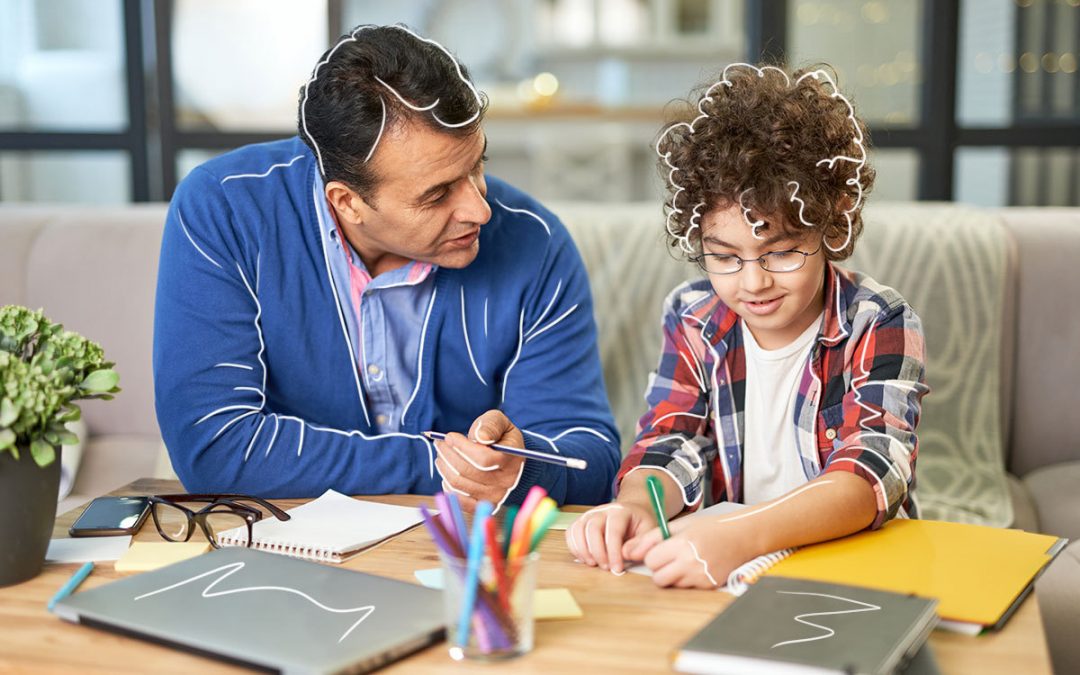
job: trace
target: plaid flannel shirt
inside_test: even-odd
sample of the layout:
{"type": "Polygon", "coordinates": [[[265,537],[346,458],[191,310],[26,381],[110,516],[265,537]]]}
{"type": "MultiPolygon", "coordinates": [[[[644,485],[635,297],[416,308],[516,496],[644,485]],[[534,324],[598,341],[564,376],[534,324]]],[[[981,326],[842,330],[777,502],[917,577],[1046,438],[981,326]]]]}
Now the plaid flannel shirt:
{"type": "MultiPolygon", "coordinates": [[[[793,420],[797,449],[808,481],[827,471],[849,471],[865,479],[874,487],[878,511],[871,528],[877,528],[898,514],[917,517],[914,495],[918,440],[915,431],[921,414],[921,399],[929,390],[925,382],[924,338],[920,320],[900,294],[862,274],[827,265],[824,319],[800,380],[793,420]]],[[[743,500],[742,470],[746,365],[739,316],[717,297],[706,278],[681,285],[666,298],[663,319],[663,349],[657,370],[652,374],[646,395],[648,410],[639,420],[636,439],[616,476],[616,486],[633,469],[644,467],[664,470],[682,487],[684,502],[691,511],[701,505],[706,479],[711,485],[711,502],[743,500]]]]}

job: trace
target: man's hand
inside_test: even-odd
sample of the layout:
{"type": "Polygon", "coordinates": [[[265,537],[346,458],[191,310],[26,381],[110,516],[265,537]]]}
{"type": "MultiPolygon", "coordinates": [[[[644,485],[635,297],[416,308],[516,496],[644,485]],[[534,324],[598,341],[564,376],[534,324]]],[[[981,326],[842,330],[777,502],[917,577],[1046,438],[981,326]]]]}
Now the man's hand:
{"type": "Polygon", "coordinates": [[[438,455],[436,467],[443,479],[443,489],[458,495],[463,509],[472,513],[478,501],[485,500],[498,506],[517,485],[524,466],[524,458],[499,452],[485,446],[495,443],[524,449],[523,435],[501,411],[492,410],[483,414],[474,421],[467,437],[457,433],[448,433],[444,441],[434,441],[438,455]]]}

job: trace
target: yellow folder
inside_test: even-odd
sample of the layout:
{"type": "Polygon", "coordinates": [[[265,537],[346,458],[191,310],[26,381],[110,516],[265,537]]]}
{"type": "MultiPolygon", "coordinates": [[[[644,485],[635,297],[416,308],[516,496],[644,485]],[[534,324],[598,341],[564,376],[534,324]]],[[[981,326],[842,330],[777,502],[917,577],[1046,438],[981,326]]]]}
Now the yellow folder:
{"type": "Polygon", "coordinates": [[[876,530],[802,548],[772,567],[765,574],[854,585],[939,599],[938,614],[945,619],[994,626],[1007,617],[1034,578],[1065,543],[1057,537],[1014,530],[938,521],[897,519],[876,530]]]}

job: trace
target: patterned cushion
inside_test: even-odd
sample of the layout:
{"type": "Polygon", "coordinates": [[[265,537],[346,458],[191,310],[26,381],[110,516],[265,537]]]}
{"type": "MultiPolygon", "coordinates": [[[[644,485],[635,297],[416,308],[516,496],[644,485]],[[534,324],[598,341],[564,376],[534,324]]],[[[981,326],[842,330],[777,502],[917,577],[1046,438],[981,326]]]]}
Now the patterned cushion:
{"type": "Polygon", "coordinates": [[[645,411],[644,394],[649,374],[656,368],[662,343],[660,318],[664,300],[672,289],[687,279],[698,276],[697,268],[673,258],[664,242],[662,213],[659,203],[645,203],[606,206],[595,202],[547,204],[568,227],[581,253],[588,271],[594,299],[594,313],[598,326],[600,352],[608,395],[625,452],[633,440],[635,424],[645,411]]]}
{"type": "Polygon", "coordinates": [[[1014,263],[1009,234],[997,217],[984,211],[957,206],[904,204],[867,208],[865,234],[848,264],[899,290],[922,318],[927,339],[929,395],[925,399],[919,433],[921,445],[917,472],[920,501],[926,518],[1006,526],[1014,519],[1005,473],[1002,383],[1002,333],[1014,263]]]}
{"type": "MultiPolygon", "coordinates": [[[[1001,330],[1006,314],[1013,263],[1009,236],[997,218],[987,212],[949,205],[903,205],[868,206],[865,232],[852,259],[845,263],[900,291],[921,316],[927,337],[929,394],[926,398],[919,431],[918,494],[924,517],[1001,526],[1012,524],[1013,514],[1005,475],[1001,353],[1001,330]]],[[[637,418],[644,412],[643,394],[649,374],[655,368],[661,341],[659,322],[663,298],[682,281],[697,275],[696,268],[672,258],[664,244],[661,206],[651,203],[605,206],[593,203],[563,203],[550,205],[571,231],[589,270],[608,394],[625,447],[629,446],[637,418]]]]}

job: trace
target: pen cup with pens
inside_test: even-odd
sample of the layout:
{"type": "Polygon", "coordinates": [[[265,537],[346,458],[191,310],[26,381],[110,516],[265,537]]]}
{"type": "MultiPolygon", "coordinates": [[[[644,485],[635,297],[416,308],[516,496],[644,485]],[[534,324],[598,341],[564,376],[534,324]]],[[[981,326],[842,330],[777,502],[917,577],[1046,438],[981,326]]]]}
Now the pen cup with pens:
{"type": "Polygon", "coordinates": [[[422,507],[425,523],[438,548],[442,562],[447,639],[451,657],[455,659],[499,660],[527,653],[533,648],[533,599],[540,556],[535,550],[558,513],[555,503],[539,486],[533,486],[520,508],[507,507],[501,518],[494,516],[492,503],[480,501],[473,515],[471,524],[467,524],[459,504],[453,494],[440,493],[435,496],[436,514],[422,507]]]}
{"type": "Polygon", "coordinates": [[[469,608],[469,561],[441,554],[444,579],[444,608],[447,625],[447,636],[451,657],[455,659],[499,660],[525,654],[533,649],[533,598],[539,555],[532,552],[520,562],[510,588],[504,593],[499,590],[500,576],[496,569],[498,563],[485,554],[479,570],[476,598],[469,608]],[[462,616],[469,617],[467,624],[462,624],[462,616]]]}

